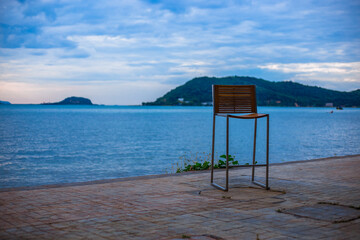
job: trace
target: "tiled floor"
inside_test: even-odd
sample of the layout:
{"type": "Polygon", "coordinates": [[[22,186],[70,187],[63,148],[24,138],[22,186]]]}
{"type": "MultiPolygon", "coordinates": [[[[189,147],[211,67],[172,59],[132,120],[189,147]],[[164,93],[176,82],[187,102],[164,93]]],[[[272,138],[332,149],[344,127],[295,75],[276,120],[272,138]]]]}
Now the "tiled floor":
{"type": "MultiPolygon", "coordinates": [[[[270,184],[271,190],[267,191],[250,184],[250,169],[230,169],[230,190],[226,193],[209,186],[210,173],[206,171],[201,173],[181,174],[166,176],[144,177],[93,182],[84,184],[78,184],[4,190],[0,191],[0,239],[205,239],[351,239],[360,239],[360,155],[341,157],[287,164],[272,165],[270,169],[270,184]]],[[[264,168],[257,169],[258,180],[263,180],[264,168]]],[[[216,171],[216,176],[219,183],[225,171],[216,171]]]]}

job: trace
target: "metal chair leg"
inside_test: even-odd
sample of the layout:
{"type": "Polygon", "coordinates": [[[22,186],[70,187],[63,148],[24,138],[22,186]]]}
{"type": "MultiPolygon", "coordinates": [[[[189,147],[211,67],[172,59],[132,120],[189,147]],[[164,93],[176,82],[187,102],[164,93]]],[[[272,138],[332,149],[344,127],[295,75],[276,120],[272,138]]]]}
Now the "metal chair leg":
{"type": "Polygon", "coordinates": [[[228,191],[229,183],[229,118],[227,115],[226,130],[226,184],[225,191],[228,191]]]}
{"type": "Polygon", "coordinates": [[[212,150],[211,165],[211,183],[213,183],[214,169],[214,152],[215,136],[215,113],[213,116],[213,126],[212,141],[212,150]]]}
{"type": "Polygon", "coordinates": [[[255,165],[254,167],[255,163],[256,147],[257,131],[257,119],[255,118],[254,134],[254,138],[253,151],[253,161],[252,165],[253,163],[252,170],[252,181],[254,181],[255,171],[255,165]]]}
{"type": "Polygon", "coordinates": [[[215,127],[216,123],[215,122],[216,116],[214,113],[213,120],[213,132],[212,145],[212,149],[211,166],[211,185],[219,189],[224,191],[228,191],[228,164],[227,162],[226,177],[226,187],[223,187],[219,185],[214,182],[214,157],[215,139],[215,127]]]}
{"type": "Polygon", "coordinates": [[[269,180],[268,182],[269,174],[269,115],[267,115],[267,141],[266,145],[267,143],[266,150],[266,189],[269,189],[269,180]]]}

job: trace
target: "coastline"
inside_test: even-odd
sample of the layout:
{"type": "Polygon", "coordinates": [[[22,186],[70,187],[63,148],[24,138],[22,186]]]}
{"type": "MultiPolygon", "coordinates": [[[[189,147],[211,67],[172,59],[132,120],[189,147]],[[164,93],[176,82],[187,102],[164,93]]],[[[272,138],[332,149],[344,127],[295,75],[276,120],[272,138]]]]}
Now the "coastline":
{"type": "MultiPolygon", "coordinates": [[[[211,105],[143,105],[139,104],[129,105],[105,104],[101,104],[94,103],[90,105],[83,104],[59,104],[37,103],[12,103],[10,104],[0,104],[0,106],[5,106],[9,107],[14,106],[57,106],[61,107],[68,106],[76,106],[83,107],[81,106],[93,107],[91,106],[98,107],[142,107],[146,108],[159,107],[182,107],[187,108],[196,107],[209,108],[213,108],[213,106],[211,105]]],[[[290,105],[286,106],[272,105],[258,105],[258,107],[266,107],[287,108],[315,108],[328,109],[339,110],[335,108],[337,107],[317,106],[296,106],[290,105]]],[[[360,106],[353,106],[349,107],[343,107],[343,109],[359,109],[360,107],[360,106]]]]}
{"type": "MultiPolygon", "coordinates": [[[[105,179],[89,181],[68,183],[51,184],[47,185],[29,186],[20,187],[4,188],[0,188],[0,193],[3,192],[21,191],[38,190],[54,188],[58,188],[69,187],[90,185],[101,184],[113,183],[130,181],[143,180],[171,177],[180,177],[188,175],[208,173],[211,171],[209,170],[201,170],[197,171],[191,171],[179,173],[159,174],[138,176],[128,177],[109,179],[105,179]]],[[[270,163],[270,166],[288,165],[304,163],[320,162],[325,161],[340,159],[346,159],[356,157],[360,158],[360,154],[356,154],[354,155],[350,155],[329,157],[313,159],[305,160],[290,161],[286,162],[278,163],[270,163]]],[[[218,172],[225,171],[225,169],[214,169],[218,172]]]]}

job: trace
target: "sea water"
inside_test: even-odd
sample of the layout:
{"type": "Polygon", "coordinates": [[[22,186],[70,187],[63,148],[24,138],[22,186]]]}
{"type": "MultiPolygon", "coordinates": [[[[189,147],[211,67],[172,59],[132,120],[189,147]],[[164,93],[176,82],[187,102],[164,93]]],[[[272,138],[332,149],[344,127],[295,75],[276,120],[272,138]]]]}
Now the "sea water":
{"type": "MultiPolygon", "coordinates": [[[[38,105],[0,105],[0,188],[86,181],[173,172],[185,159],[196,160],[208,159],[211,152],[212,126],[212,107],[104,106],[60,106],[38,105]]],[[[270,114],[270,162],[274,163],[355,154],[360,154],[360,109],[351,109],[337,110],[328,108],[259,107],[258,112],[270,114]]],[[[241,163],[251,162],[254,128],[254,120],[230,119],[230,153],[241,163]]],[[[216,126],[215,159],[225,153],[225,118],[216,117],[216,126]]],[[[258,120],[257,160],[260,164],[265,161],[266,133],[266,118],[258,120]]]]}

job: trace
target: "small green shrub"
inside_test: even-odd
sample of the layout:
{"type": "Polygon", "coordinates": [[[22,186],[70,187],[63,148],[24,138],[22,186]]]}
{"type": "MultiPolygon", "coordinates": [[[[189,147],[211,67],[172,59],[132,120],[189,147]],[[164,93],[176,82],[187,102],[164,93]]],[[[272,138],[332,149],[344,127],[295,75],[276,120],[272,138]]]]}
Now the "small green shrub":
{"type": "MultiPolygon", "coordinates": [[[[210,161],[211,157],[211,154],[204,154],[202,157],[197,154],[195,156],[187,157],[183,156],[183,165],[181,166],[177,166],[176,171],[176,173],[186,172],[189,171],[206,170],[210,169],[211,165],[210,161]]],[[[214,168],[225,168],[226,166],[226,155],[222,154],[224,155],[219,156],[219,159],[215,165],[214,163],[214,168]]],[[[239,162],[235,160],[235,156],[229,155],[229,166],[237,165],[240,163],[239,162]]]]}

